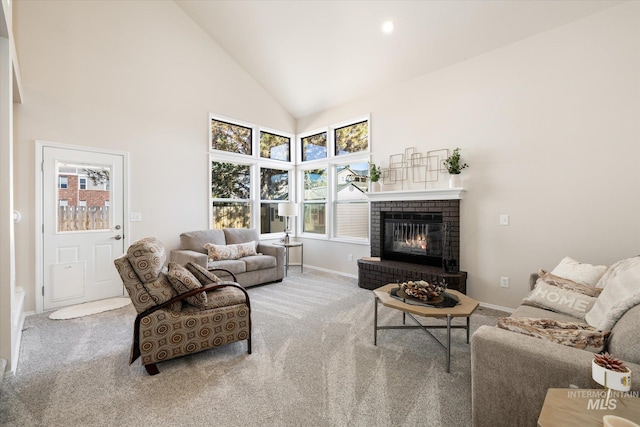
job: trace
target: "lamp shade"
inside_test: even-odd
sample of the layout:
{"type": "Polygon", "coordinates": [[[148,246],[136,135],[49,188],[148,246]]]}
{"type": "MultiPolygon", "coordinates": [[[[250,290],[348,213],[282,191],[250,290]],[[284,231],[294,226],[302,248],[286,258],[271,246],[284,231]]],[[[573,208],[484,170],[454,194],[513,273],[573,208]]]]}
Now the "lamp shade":
{"type": "Polygon", "coordinates": [[[278,204],[278,215],[287,217],[292,216],[297,216],[298,207],[297,203],[282,203],[278,204]]]}

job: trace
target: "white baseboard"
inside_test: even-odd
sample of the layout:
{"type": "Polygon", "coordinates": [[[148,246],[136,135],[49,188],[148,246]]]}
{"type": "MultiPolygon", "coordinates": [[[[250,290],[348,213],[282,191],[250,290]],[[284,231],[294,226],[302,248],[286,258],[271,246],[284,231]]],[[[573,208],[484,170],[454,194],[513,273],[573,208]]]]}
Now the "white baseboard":
{"type": "Polygon", "coordinates": [[[330,269],[323,268],[311,265],[305,264],[304,265],[304,269],[308,269],[307,268],[337,275],[351,278],[356,279],[358,279],[358,275],[355,275],[342,272],[330,269]]]}
{"type": "Polygon", "coordinates": [[[482,302],[481,301],[479,305],[483,307],[501,311],[504,311],[509,313],[513,313],[514,309],[513,308],[505,307],[488,303],[482,302]]]}
{"type": "Polygon", "coordinates": [[[23,328],[25,319],[24,306],[25,292],[22,287],[16,287],[14,295],[14,304],[15,310],[12,314],[12,342],[15,338],[15,342],[12,349],[13,351],[11,359],[11,363],[9,369],[5,374],[5,376],[10,377],[14,375],[17,369],[23,328]]]}

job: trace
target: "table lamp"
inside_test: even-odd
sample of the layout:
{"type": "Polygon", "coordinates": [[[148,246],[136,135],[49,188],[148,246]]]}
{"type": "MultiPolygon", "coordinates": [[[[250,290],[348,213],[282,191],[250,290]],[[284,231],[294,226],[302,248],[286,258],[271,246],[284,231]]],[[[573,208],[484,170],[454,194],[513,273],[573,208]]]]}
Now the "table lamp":
{"type": "Polygon", "coordinates": [[[281,241],[283,243],[288,244],[290,241],[289,233],[290,231],[290,217],[294,217],[297,216],[298,207],[297,203],[280,203],[278,206],[278,215],[285,217],[285,235],[281,241]]]}

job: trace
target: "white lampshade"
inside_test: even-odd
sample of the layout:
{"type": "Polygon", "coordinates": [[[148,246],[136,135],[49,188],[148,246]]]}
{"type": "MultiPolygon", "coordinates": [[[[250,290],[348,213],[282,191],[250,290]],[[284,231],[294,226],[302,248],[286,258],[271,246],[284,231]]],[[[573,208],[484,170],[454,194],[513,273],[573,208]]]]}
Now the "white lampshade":
{"type": "Polygon", "coordinates": [[[298,207],[297,203],[281,203],[279,204],[278,205],[278,215],[281,216],[288,217],[293,216],[297,216],[298,207]]]}

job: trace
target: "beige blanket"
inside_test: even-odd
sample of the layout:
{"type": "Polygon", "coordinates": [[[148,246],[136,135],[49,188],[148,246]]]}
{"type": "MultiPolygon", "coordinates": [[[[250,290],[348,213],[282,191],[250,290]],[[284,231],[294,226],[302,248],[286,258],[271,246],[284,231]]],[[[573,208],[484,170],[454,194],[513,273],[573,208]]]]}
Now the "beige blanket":
{"type": "Polygon", "coordinates": [[[500,317],[497,322],[498,327],[556,343],[587,350],[596,353],[603,350],[610,332],[608,331],[603,332],[585,323],[571,322],[562,322],[551,319],[500,317]]]}

